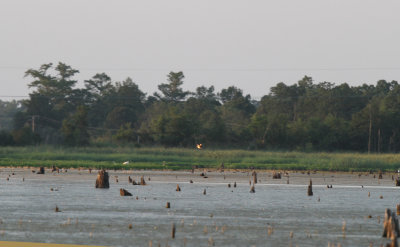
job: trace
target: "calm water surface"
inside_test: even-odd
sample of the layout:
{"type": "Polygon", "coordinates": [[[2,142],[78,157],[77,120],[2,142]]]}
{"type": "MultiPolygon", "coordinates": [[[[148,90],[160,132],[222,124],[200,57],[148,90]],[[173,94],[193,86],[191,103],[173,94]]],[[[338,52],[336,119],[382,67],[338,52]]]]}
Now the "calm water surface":
{"type": "Polygon", "coordinates": [[[346,246],[379,246],[387,241],[381,237],[383,216],[386,208],[395,209],[396,204],[400,203],[400,190],[393,186],[374,186],[361,188],[361,186],[336,186],[332,189],[328,189],[324,186],[313,186],[314,196],[307,197],[307,185],[283,185],[261,184],[256,185],[256,194],[249,193],[249,183],[240,183],[237,188],[228,188],[226,183],[179,183],[182,191],[176,192],[176,182],[149,181],[147,186],[133,186],[124,181],[118,184],[112,183],[110,189],[94,189],[94,179],[63,179],[47,176],[27,179],[23,183],[21,178],[11,178],[7,182],[3,176],[0,182],[0,241],[23,241],[114,246],[149,246],[149,240],[155,246],[202,246],[213,244],[217,246],[327,246],[329,242],[346,246]],[[119,188],[124,188],[132,193],[133,197],[120,197],[119,188]],[[172,222],[176,224],[176,239],[170,239],[172,222]],[[343,237],[342,226],[345,221],[346,226],[345,237],[343,237]],[[170,209],[164,208],[167,201],[172,203],[170,209]],[[62,212],[55,213],[56,204],[62,212]],[[56,187],[59,191],[49,191],[56,187]],[[204,188],[208,194],[203,195],[204,188]],[[130,230],[129,223],[133,226],[130,230]]]}

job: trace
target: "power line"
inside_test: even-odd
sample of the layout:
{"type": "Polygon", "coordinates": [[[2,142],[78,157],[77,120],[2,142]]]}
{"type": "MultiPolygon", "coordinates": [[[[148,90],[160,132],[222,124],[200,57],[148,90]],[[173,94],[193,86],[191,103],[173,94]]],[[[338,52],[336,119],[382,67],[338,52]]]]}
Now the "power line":
{"type": "MultiPolygon", "coordinates": [[[[284,67],[278,68],[132,68],[96,68],[87,67],[78,69],[80,71],[132,71],[145,72],[164,71],[179,70],[183,71],[206,72],[275,72],[296,71],[357,71],[387,71],[400,70],[400,67],[310,67],[298,68],[294,67],[282,68],[284,67]]],[[[17,66],[0,66],[0,70],[18,70],[22,69],[26,70],[30,69],[29,67],[17,66]]]]}

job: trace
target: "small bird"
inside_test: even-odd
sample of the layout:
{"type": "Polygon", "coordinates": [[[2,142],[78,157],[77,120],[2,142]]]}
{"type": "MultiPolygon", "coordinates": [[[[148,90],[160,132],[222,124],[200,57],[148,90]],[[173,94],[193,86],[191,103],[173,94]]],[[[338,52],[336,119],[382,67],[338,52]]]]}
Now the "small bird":
{"type": "Polygon", "coordinates": [[[198,150],[202,149],[202,146],[204,145],[200,144],[198,144],[196,145],[197,149],[200,149],[198,150]]]}
{"type": "Polygon", "coordinates": [[[123,161],[123,165],[128,165],[129,163],[129,161],[125,161],[124,163],[123,161]]]}

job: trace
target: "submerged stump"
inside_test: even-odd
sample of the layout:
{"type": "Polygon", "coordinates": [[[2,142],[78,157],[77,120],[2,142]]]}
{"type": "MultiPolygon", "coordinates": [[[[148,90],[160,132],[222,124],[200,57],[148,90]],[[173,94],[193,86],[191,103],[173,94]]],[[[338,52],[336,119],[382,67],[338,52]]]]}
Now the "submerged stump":
{"type": "Polygon", "coordinates": [[[313,196],[312,185],[312,181],[311,178],[308,186],[308,193],[307,191],[308,196],[313,196]]]}
{"type": "Polygon", "coordinates": [[[144,176],[141,176],[140,186],[141,185],[146,185],[145,178],[144,180],[144,176]]]}
{"type": "Polygon", "coordinates": [[[38,172],[35,174],[45,174],[45,170],[44,167],[40,167],[38,172]]]}
{"type": "Polygon", "coordinates": [[[98,173],[95,185],[95,188],[109,188],[109,177],[108,172],[107,172],[103,169],[104,170],[100,170],[98,173]]]}
{"type": "Polygon", "coordinates": [[[389,209],[387,208],[385,212],[385,218],[383,223],[384,229],[382,236],[383,237],[385,237],[389,239],[397,238],[400,236],[398,219],[397,218],[396,214],[389,209]]]}
{"type": "Polygon", "coordinates": [[[122,188],[120,188],[120,195],[123,196],[132,196],[132,194],[126,190],[122,188]]]}

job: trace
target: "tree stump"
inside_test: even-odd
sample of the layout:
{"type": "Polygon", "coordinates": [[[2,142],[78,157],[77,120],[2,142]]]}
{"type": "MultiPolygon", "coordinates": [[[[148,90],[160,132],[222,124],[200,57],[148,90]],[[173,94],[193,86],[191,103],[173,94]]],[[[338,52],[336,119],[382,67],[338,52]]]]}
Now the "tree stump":
{"type": "Polygon", "coordinates": [[[281,179],[281,173],[279,172],[273,172],[273,174],[272,178],[275,179],[281,179]]]}
{"type": "Polygon", "coordinates": [[[45,174],[45,170],[44,167],[40,167],[38,172],[35,174],[45,174]]]}
{"type": "Polygon", "coordinates": [[[171,237],[174,239],[175,237],[176,228],[174,222],[172,225],[171,237]]]}
{"type": "Polygon", "coordinates": [[[132,196],[132,194],[126,190],[122,188],[120,188],[120,195],[123,196],[132,196]]]}
{"type": "Polygon", "coordinates": [[[103,169],[104,170],[100,170],[98,173],[96,181],[95,188],[109,188],[109,176],[107,172],[103,169]]]}
{"type": "Polygon", "coordinates": [[[396,178],[396,186],[400,186],[400,178],[396,178]]]}
{"type": "Polygon", "coordinates": [[[181,187],[180,189],[179,184],[177,184],[176,191],[181,191],[181,187]]]}
{"type": "Polygon", "coordinates": [[[308,186],[308,193],[307,191],[308,196],[313,196],[312,185],[312,181],[310,178],[310,182],[308,186]]]}
{"type": "Polygon", "coordinates": [[[146,183],[143,175],[141,178],[140,185],[146,185],[146,183]]]}
{"type": "Polygon", "coordinates": [[[170,202],[167,202],[166,204],[166,208],[170,208],[170,202]]]}
{"type": "Polygon", "coordinates": [[[257,174],[254,170],[252,174],[253,178],[253,184],[256,184],[257,182],[257,174]]]}
{"type": "Polygon", "coordinates": [[[389,239],[396,238],[400,236],[398,220],[395,213],[393,212],[391,212],[391,210],[387,208],[385,212],[385,218],[383,223],[384,229],[382,236],[383,237],[385,237],[389,239]]]}

